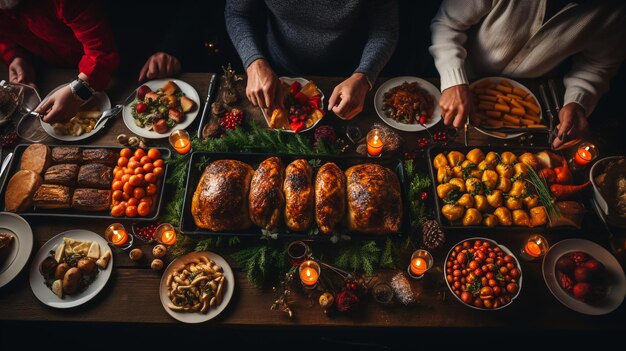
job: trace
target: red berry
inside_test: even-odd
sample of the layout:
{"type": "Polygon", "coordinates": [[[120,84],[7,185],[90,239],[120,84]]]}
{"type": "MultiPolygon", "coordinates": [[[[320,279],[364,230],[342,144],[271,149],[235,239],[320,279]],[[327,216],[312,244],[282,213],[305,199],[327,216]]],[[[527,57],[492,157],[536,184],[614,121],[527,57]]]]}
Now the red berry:
{"type": "Polygon", "coordinates": [[[419,118],[419,123],[421,124],[425,124],[427,120],[425,115],[423,113],[419,118]]]}
{"type": "Polygon", "coordinates": [[[147,104],[143,103],[138,103],[136,106],[136,112],[139,113],[143,113],[147,111],[147,104]]]}
{"type": "Polygon", "coordinates": [[[420,198],[423,202],[424,201],[428,199],[428,193],[425,191],[420,194],[420,198]]]}

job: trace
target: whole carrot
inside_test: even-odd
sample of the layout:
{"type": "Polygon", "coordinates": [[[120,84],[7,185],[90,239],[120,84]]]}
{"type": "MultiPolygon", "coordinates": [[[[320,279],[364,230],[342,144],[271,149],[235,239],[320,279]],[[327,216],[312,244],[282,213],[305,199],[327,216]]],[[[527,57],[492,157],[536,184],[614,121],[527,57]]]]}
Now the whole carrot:
{"type": "Polygon", "coordinates": [[[550,190],[557,200],[562,200],[570,197],[586,188],[590,184],[590,180],[584,183],[579,185],[573,185],[553,184],[550,186],[550,190]]]}
{"type": "Polygon", "coordinates": [[[560,167],[555,167],[554,169],[556,176],[556,183],[561,184],[566,184],[572,182],[573,178],[573,177],[570,171],[566,160],[562,158],[562,166],[560,167]]]}

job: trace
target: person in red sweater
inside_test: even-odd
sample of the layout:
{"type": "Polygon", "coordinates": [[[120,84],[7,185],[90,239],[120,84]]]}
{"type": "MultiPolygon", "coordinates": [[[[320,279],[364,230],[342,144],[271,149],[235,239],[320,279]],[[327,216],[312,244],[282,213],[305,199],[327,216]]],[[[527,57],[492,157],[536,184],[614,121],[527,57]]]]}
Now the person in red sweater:
{"type": "Polygon", "coordinates": [[[67,121],[78,112],[80,106],[89,100],[95,91],[104,90],[119,64],[119,58],[110,27],[104,18],[98,1],[66,0],[0,0],[0,58],[8,65],[10,82],[35,86],[35,76],[34,61],[52,65],[78,65],[78,78],[56,92],[35,110],[42,115],[45,122],[51,123],[67,121]]]}

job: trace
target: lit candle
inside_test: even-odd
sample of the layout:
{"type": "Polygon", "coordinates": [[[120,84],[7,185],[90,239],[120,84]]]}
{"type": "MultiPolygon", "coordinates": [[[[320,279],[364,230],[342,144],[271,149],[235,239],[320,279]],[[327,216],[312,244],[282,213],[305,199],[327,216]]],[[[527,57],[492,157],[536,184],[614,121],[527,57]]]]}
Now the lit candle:
{"type": "Polygon", "coordinates": [[[525,251],[528,255],[533,257],[536,258],[540,256],[541,254],[541,249],[538,244],[532,241],[531,241],[526,244],[525,251]]]}
{"type": "Polygon", "coordinates": [[[182,155],[188,153],[191,149],[191,143],[189,135],[185,130],[174,130],[169,137],[169,142],[176,152],[182,155]]]}
{"type": "Polygon", "coordinates": [[[538,258],[542,256],[547,252],[549,247],[547,240],[543,236],[539,235],[532,235],[528,240],[521,251],[521,256],[526,260],[533,260],[538,258]]]}
{"type": "Polygon", "coordinates": [[[591,162],[594,158],[595,154],[595,148],[592,147],[592,145],[585,143],[578,148],[574,158],[574,162],[579,166],[585,166],[591,162]]]}
{"type": "Polygon", "coordinates": [[[380,135],[380,131],[377,129],[372,129],[367,136],[367,149],[369,157],[378,157],[381,155],[382,151],[384,145],[380,135]]]}
{"type": "Polygon", "coordinates": [[[128,234],[125,229],[121,228],[122,229],[114,229],[112,230],[111,241],[114,245],[120,247],[127,243],[128,241],[128,234]]]}
{"type": "Polygon", "coordinates": [[[320,272],[320,267],[318,263],[312,260],[307,260],[300,265],[299,273],[302,283],[305,287],[312,288],[317,284],[319,278],[320,272]]]}
{"type": "Polygon", "coordinates": [[[164,230],[161,234],[161,239],[160,241],[164,244],[169,246],[173,245],[176,241],[177,237],[175,230],[171,229],[167,229],[169,230],[164,230]]]}
{"type": "Polygon", "coordinates": [[[411,271],[412,273],[417,276],[421,275],[425,273],[427,269],[427,264],[426,262],[423,258],[419,257],[415,257],[411,262],[411,267],[410,265],[411,271]]]}

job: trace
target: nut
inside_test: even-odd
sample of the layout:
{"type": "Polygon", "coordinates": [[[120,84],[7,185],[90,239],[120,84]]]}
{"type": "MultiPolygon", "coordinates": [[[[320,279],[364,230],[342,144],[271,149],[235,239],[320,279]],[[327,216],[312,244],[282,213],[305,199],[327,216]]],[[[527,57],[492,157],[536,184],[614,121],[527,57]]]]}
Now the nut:
{"type": "Polygon", "coordinates": [[[162,260],[157,258],[158,259],[154,259],[151,264],[151,269],[155,270],[156,271],[163,269],[164,264],[162,260]]]}
{"type": "Polygon", "coordinates": [[[136,249],[132,249],[129,254],[130,259],[134,261],[138,261],[142,259],[143,257],[143,252],[138,248],[134,248],[136,249]]]}
{"type": "Polygon", "coordinates": [[[321,295],[320,294],[319,301],[320,307],[323,309],[327,309],[331,307],[333,305],[334,299],[333,295],[327,292],[326,292],[321,295]]]}
{"type": "Polygon", "coordinates": [[[161,258],[166,254],[167,250],[167,249],[164,245],[160,244],[156,245],[155,245],[152,251],[153,256],[156,258],[161,258]]]}

